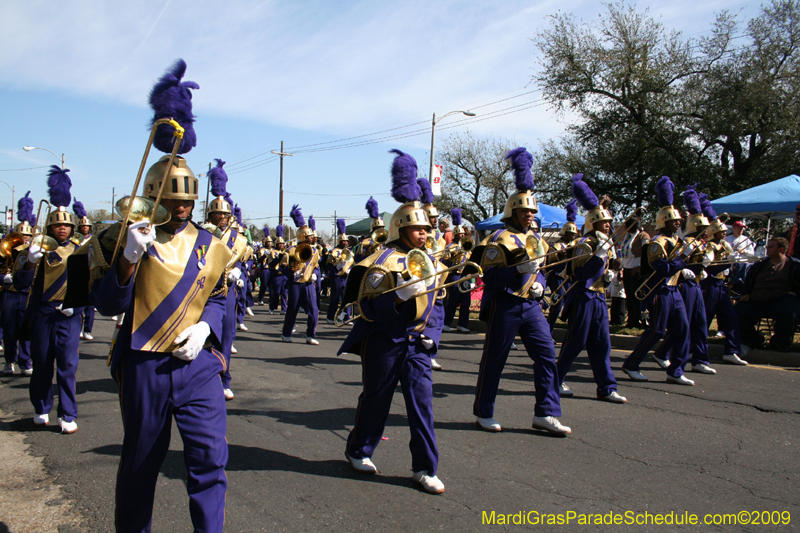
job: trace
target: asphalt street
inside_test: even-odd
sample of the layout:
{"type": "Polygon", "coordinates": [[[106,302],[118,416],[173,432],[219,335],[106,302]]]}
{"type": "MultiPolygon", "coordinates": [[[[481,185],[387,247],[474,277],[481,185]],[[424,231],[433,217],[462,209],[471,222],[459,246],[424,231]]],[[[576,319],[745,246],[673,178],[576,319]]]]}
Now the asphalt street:
{"type": "MultiPolygon", "coordinates": [[[[648,361],[642,368],[650,383],[632,383],[618,370],[625,353],[611,353],[621,393],[630,400],[626,406],[597,401],[586,354],[580,356],[567,380],[577,396],[562,400],[562,423],[572,427],[572,436],[556,437],[530,429],[534,400],[531,361],[523,351],[512,351],[503,376],[495,414],[505,430],[495,435],[476,429],[471,407],[484,337],[478,334],[444,333],[439,359],[445,370],[434,373],[434,407],[440,455],[439,475],[447,491],[437,497],[422,492],[410,479],[409,437],[402,394],[395,396],[384,439],[373,457],[380,474],[366,477],[351,470],[343,454],[362,382],[358,356],[335,354],[348,330],[322,323],[318,331],[319,347],[304,344],[302,321],[292,345],[280,341],[281,315],[269,315],[264,307],[254,307],[256,316],[247,319],[248,332],[238,332],[232,370],[235,399],[227,403],[229,451],[226,531],[464,531],[542,529],[571,531],[750,531],[799,529],[800,519],[800,394],[800,373],[790,368],[716,365],[717,376],[691,374],[698,386],[686,387],[664,383],[664,372],[648,361]],[[536,521],[538,513],[588,513],[629,516],[696,514],[701,522],[706,514],[733,514],[758,510],[758,520],[773,519],[760,512],[789,511],[792,522],[779,528],[754,525],[579,525],[577,516],[567,525],[513,525],[497,525],[509,514],[536,521]]],[[[32,454],[44,457],[44,465],[80,514],[83,532],[113,531],[115,474],[123,435],[115,386],[105,365],[113,322],[98,316],[92,341],[82,341],[78,375],[79,431],[72,435],[59,435],[56,423],[41,429],[33,427],[25,377],[0,377],[0,406],[11,418],[5,430],[26,435],[32,454]]],[[[153,532],[191,532],[180,436],[173,426],[172,443],[157,486],[153,532]]]]}

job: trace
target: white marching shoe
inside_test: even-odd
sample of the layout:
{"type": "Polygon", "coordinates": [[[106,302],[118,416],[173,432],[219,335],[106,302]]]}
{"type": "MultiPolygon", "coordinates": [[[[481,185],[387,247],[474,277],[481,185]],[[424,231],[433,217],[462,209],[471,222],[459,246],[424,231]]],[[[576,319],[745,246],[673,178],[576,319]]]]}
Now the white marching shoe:
{"type": "Polygon", "coordinates": [[[35,425],[40,426],[49,424],[49,414],[35,414],[33,417],[33,421],[35,425]]]}
{"type": "Polygon", "coordinates": [[[617,391],[613,391],[609,394],[599,399],[609,402],[621,404],[627,403],[627,398],[620,395],[617,391]]]}
{"type": "Polygon", "coordinates": [[[88,332],[84,332],[82,338],[86,340],[94,340],[94,338],[92,334],[88,332]]]}
{"type": "Polygon", "coordinates": [[[248,329],[244,323],[239,323],[237,327],[240,331],[248,331],[248,329]]]}
{"type": "Polygon", "coordinates": [[[246,314],[251,317],[255,315],[250,307],[247,307],[246,310],[246,314]]]}
{"type": "Polygon", "coordinates": [[[435,360],[437,359],[431,359],[431,368],[434,370],[441,370],[444,368],[435,360]]]}
{"type": "Polygon", "coordinates": [[[233,391],[229,388],[226,388],[224,389],[223,390],[224,396],[226,401],[229,401],[235,398],[233,391]]]}
{"type": "Polygon", "coordinates": [[[669,360],[667,359],[661,359],[655,356],[655,354],[651,354],[651,359],[655,362],[663,369],[667,369],[669,366],[669,360]]]}
{"type": "Polygon", "coordinates": [[[8,363],[4,366],[3,373],[4,375],[8,376],[13,375],[15,370],[15,366],[14,363],[8,363]]]}
{"type": "Polygon", "coordinates": [[[354,458],[345,453],[345,455],[351,465],[353,469],[361,473],[370,474],[374,474],[378,472],[376,467],[369,457],[359,458],[354,458]]]}
{"type": "Polygon", "coordinates": [[[694,386],[695,382],[685,377],[685,375],[681,375],[680,377],[676,377],[667,375],[666,380],[668,383],[690,386],[694,386]]]}
{"type": "Polygon", "coordinates": [[[502,426],[492,417],[485,418],[477,417],[476,420],[476,424],[483,430],[489,432],[498,432],[502,431],[502,426]]]}
{"type": "Polygon", "coordinates": [[[706,374],[716,374],[716,370],[712,368],[708,365],[703,363],[697,364],[691,364],[691,371],[706,374]]]}
{"type": "Polygon", "coordinates": [[[61,418],[59,418],[59,422],[61,431],[61,433],[66,434],[71,434],[77,431],[78,427],[77,423],[73,420],[68,422],[61,418]]]}
{"type": "Polygon", "coordinates": [[[427,471],[420,471],[418,472],[413,472],[412,478],[416,483],[420,484],[425,491],[431,494],[440,494],[445,492],[445,486],[437,476],[430,476],[427,471]]]}
{"type": "Polygon", "coordinates": [[[622,372],[626,374],[631,380],[639,382],[647,382],[648,378],[643,374],[637,370],[630,370],[622,366],[622,372]]]}
{"type": "Polygon", "coordinates": [[[534,416],[532,423],[532,428],[544,430],[556,434],[566,435],[571,433],[571,428],[568,427],[561,424],[557,418],[553,416],[540,417],[534,416]]]}
{"type": "Polygon", "coordinates": [[[238,352],[238,350],[232,344],[231,349],[231,354],[237,354],[238,352]]]}
{"type": "Polygon", "coordinates": [[[319,341],[318,341],[314,338],[313,338],[310,337],[306,338],[306,343],[310,345],[319,345],[319,341]]]}
{"type": "Polygon", "coordinates": [[[726,355],[723,355],[722,360],[730,364],[741,365],[748,365],[748,362],[742,359],[736,354],[730,354],[726,355]]]}

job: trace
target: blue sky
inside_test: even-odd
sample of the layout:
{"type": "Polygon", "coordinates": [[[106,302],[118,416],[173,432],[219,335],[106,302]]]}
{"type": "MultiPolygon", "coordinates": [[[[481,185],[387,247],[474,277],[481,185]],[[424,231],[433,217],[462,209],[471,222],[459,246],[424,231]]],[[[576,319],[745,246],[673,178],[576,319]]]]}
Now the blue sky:
{"type": "MultiPolygon", "coordinates": [[[[279,163],[268,152],[279,149],[281,139],[294,156],[285,158],[285,217],[294,202],[320,221],[319,228],[331,230],[334,213],[352,222],[365,216],[364,204],[372,193],[383,211],[393,211],[397,204],[389,197],[391,147],[412,153],[422,170],[428,167],[431,115],[472,108],[478,115],[468,122],[451,115],[437,125],[437,146],[451,133],[468,129],[475,134],[514,138],[534,150],[540,141],[559,135],[565,124],[541,104],[537,88],[530,83],[537,52],[530,38],[547,24],[547,16],[561,10],[589,20],[604,9],[600,3],[574,0],[534,2],[422,1],[369,2],[207,1],[55,1],[0,2],[0,145],[0,180],[16,189],[17,199],[29,189],[37,200],[46,194],[46,168],[18,170],[59,163],[59,159],[43,150],[23,152],[22,145],[40,146],[66,156],[75,194],[89,209],[109,208],[112,193],[129,194],[144,150],[151,113],[146,100],[152,84],[179,56],[188,63],[186,78],[201,85],[193,97],[198,146],[186,156],[195,173],[204,173],[215,157],[228,161],[229,189],[250,223],[277,224],[279,163]],[[361,142],[362,146],[313,151],[361,142]],[[393,134],[406,138],[379,141],[393,134]]],[[[758,12],[758,3],[667,1],[638,2],[666,26],[696,37],[708,31],[716,13],[725,8],[746,20],[758,12]]],[[[0,182],[0,209],[11,202],[11,191],[0,182]]],[[[160,155],[154,149],[148,166],[160,155]]]]}

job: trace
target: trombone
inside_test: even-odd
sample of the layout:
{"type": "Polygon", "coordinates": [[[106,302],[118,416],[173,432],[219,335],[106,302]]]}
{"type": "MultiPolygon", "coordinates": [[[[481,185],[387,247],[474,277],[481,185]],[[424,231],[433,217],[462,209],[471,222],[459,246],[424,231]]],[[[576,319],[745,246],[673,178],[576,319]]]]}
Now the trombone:
{"type": "MultiPolygon", "coordinates": [[[[406,255],[406,262],[407,268],[400,274],[404,280],[410,280],[412,276],[420,278],[416,281],[424,281],[431,278],[438,277],[465,266],[469,266],[475,269],[474,273],[462,277],[458,280],[446,283],[440,286],[435,284],[434,287],[416,295],[418,297],[455,285],[481,277],[483,272],[480,266],[476,263],[469,261],[440,270],[436,269],[428,255],[420,249],[412,249],[406,255]]],[[[345,312],[346,308],[355,305],[355,301],[347,304],[343,303],[337,311],[334,324],[339,328],[353,322],[362,316],[361,314],[353,316],[346,320],[340,318],[345,312]]],[[[400,285],[382,292],[375,296],[380,296],[397,291],[406,285],[400,285]]],[[[468,291],[459,286],[459,291],[464,293],[473,291],[471,286],[468,291]]]]}
{"type": "MultiPolygon", "coordinates": [[[[647,285],[657,274],[655,270],[646,278],[636,290],[634,295],[638,300],[643,301],[664,282],[666,278],[661,279],[651,287],[647,285]]],[[[671,261],[683,254],[685,248],[691,244],[700,243],[700,238],[689,238],[692,240],[686,240],[681,244],[676,246],[668,256],[666,260],[671,261]]]]}
{"type": "MultiPolygon", "coordinates": [[[[30,245],[37,245],[42,251],[49,252],[56,250],[59,246],[58,242],[53,238],[45,234],[47,221],[49,218],[52,206],[46,199],[41,199],[37,210],[36,223],[34,229],[34,234],[30,241],[30,245]],[[47,211],[46,215],[42,218],[42,208],[46,203],[47,211]]],[[[34,271],[34,284],[36,279],[43,255],[36,264],[34,271]]],[[[33,286],[31,286],[26,303],[26,310],[29,304],[31,296],[33,292],[33,286]]]]}
{"type": "Polygon", "coordinates": [[[131,195],[123,198],[118,201],[115,208],[120,215],[124,217],[114,250],[110,264],[114,264],[126,232],[128,222],[138,222],[146,218],[150,220],[149,229],[170,221],[171,214],[164,206],[160,205],[162,194],[174,161],[184,135],[185,130],[178,122],[171,118],[164,118],[156,121],[151,128],[151,133],[135,181],[131,195]],[[145,198],[141,198],[136,196],[147,159],[158,127],[164,124],[170,124],[174,129],[174,145],[155,201],[145,198]]]}
{"type": "Polygon", "coordinates": [[[374,230],[371,234],[371,239],[375,242],[379,244],[385,243],[388,239],[388,233],[384,227],[379,227],[374,230]]]}
{"type": "Polygon", "coordinates": [[[24,237],[19,232],[12,232],[0,241],[0,256],[3,260],[0,264],[0,274],[5,274],[10,273],[13,267],[14,258],[13,253],[14,249],[24,243],[24,237]]]}
{"type": "Polygon", "coordinates": [[[299,271],[303,266],[306,263],[313,257],[314,251],[309,243],[304,242],[298,244],[294,247],[293,251],[289,256],[289,265],[291,270],[295,272],[299,271]]]}

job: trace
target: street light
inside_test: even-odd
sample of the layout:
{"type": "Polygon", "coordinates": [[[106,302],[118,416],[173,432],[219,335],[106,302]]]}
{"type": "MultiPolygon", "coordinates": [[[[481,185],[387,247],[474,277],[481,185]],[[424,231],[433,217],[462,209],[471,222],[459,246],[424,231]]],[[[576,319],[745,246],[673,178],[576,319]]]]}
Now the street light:
{"type": "Polygon", "coordinates": [[[448,116],[454,114],[462,114],[466,116],[473,117],[477,115],[473,112],[467,111],[451,111],[437,119],[435,113],[433,113],[432,125],[430,159],[429,179],[433,185],[434,158],[435,138],[435,132],[436,124],[443,119],[448,116]]]}
{"type": "MultiPolygon", "coordinates": [[[[40,147],[27,146],[23,146],[23,150],[27,152],[37,149],[44,150],[49,152],[57,157],[60,157],[56,153],[48,149],[40,147]]],[[[65,156],[62,152],[62,155],[60,156],[61,162],[61,166],[62,170],[65,169],[65,156]]]]}

